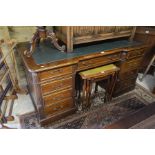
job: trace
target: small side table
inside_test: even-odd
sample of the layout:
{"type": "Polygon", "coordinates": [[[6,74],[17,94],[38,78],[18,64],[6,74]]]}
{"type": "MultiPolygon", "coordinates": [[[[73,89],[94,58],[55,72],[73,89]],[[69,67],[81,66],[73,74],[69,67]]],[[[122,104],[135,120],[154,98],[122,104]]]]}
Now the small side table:
{"type": "Polygon", "coordinates": [[[112,95],[113,91],[116,81],[119,69],[118,67],[113,64],[112,64],[104,66],[100,67],[99,67],[92,69],[80,72],[79,74],[83,82],[82,87],[82,98],[79,92],[79,98],[81,102],[82,100],[82,108],[87,108],[91,106],[90,101],[92,88],[92,84],[106,79],[108,83],[107,84],[106,92],[105,97],[106,101],[108,101],[108,102],[112,99],[112,95]]]}

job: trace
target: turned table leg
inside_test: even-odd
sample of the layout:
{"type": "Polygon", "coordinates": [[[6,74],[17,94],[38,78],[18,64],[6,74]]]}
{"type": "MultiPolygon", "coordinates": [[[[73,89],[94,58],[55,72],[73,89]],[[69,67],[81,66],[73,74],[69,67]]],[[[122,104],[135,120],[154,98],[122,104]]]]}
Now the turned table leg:
{"type": "Polygon", "coordinates": [[[87,101],[87,107],[90,107],[91,105],[90,100],[91,102],[91,97],[92,85],[92,81],[90,80],[88,80],[88,92],[87,90],[88,95],[87,98],[88,96],[87,101]]]}
{"type": "Polygon", "coordinates": [[[87,80],[85,78],[83,81],[82,95],[82,109],[85,108],[86,104],[87,92],[87,80]]]}

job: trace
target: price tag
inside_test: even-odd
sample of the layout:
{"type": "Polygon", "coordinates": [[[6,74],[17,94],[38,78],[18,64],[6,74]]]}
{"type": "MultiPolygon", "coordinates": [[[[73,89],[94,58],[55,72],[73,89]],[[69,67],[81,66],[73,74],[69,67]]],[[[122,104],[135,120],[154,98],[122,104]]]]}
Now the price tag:
{"type": "Polygon", "coordinates": [[[145,33],[148,34],[149,34],[149,30],[146,30],[145,33]]]}

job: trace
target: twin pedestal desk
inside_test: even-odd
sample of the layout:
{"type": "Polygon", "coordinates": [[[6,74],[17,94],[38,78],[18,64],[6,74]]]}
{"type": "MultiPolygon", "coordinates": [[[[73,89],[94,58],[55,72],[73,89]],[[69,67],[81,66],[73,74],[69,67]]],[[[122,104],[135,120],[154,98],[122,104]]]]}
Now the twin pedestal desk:
{"type": "Polygon", "coordinates": [[[22,57],[25,67],[28,85],[30,95],[37,110],[40,123],[43,125],[47,123],[61,118],[74,112],[78,109],[75,105],[75,92],[76,74],[81,71],[105,65],[113,63],[120,68],[117,81],[115,86],[114,91],[112,96],[115,97],[134,89],[138,71],[140,66],[142,62],[142,59],[145,54],[145,50],[147,46],[139,42],[134,41],[130,42],[126,40],[119,40],[115,41],[107,42],[75,48],[72,53],[63,53],[52,47],[52,45],[41,45],[35,49],[35,51],[31,57],[25,57],[22,50],[22,57]]]}

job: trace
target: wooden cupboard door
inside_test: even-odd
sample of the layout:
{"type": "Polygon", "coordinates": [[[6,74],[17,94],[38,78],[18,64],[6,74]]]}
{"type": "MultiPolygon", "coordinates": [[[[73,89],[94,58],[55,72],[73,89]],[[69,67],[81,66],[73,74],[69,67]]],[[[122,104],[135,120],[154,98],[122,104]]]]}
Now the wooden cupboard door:
{"type": "Polygon", "coordinates": [[[115,32],[115,26],[74,26],[73,29],[73,36],[75,37],[88,36],[93,35],[104,34],[111,33],[115,32]]]}
{"type": "Polygon", "coordinates": [[[73,29],[73,36],[76,37],[86,36],[94,34],[94,26],[74,26],[73,29]]]}
{"type": "Polygon", "coordinates": [[[118,33],[131,33],[133,29],[133,27],[131,26],[116,26],[115,32],[118,33]]]}

